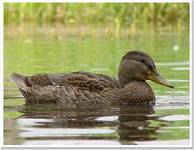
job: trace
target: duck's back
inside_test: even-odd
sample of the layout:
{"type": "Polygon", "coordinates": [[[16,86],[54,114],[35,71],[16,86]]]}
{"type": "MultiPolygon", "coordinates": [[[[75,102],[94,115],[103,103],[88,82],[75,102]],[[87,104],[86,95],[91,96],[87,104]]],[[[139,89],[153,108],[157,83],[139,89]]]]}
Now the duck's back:
{"type": "Polygon", "coordinates": [[[95,103],[106,103],[105,97],[104,99],[102,95],[101,96],[102,91],[109,89],[119,88],[119,81],[114,78],[105,75],[99,74],[94,74],[87,72],[82,72],[78,71],[80,72],[74,72],[70,74],[39,74],[31,76],[25,76],[18,74],[14,73],[11,75],[11,79],[15,82],[21,91],[26,100],[27,103],[55,103],[59,102],[65,104],[75,104],[88,103],[86,104],[95,103]]]}

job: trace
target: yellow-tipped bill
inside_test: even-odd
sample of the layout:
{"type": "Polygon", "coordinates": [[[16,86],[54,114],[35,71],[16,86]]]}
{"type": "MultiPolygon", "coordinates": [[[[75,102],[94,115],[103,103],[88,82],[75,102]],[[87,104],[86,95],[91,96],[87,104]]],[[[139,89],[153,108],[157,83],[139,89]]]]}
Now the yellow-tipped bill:
{"type": "Polygon", "coordinates": [[[162,85],[172,88],[174,88],[174,86],[168,81],[161,76],[160,77],[159,73],[156,72],[158,71],[153,71],[149,76],[148,74],[147,79],[155,82],[162,85]]]}

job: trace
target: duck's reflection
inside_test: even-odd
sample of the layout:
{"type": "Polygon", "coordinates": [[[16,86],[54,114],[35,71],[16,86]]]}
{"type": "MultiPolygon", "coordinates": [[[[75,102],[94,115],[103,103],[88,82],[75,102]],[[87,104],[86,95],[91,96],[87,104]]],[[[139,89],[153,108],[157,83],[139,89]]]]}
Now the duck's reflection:
{"type": "Polygon", "coordinates": [[[141,105],[139,106],[128,106],[123,107],[120,109],[119,120],[119,124],[118,129],[119,139],[122,144],[132,144],[131,141],[137,141],[154,140],[153,134],[154,135],[157,129],[157,128],[150,127],[150,121],[155,119],[157,118],[152,115],[154,112],[153,106],[147,105],[145,106],[141,105]]]}
{"type": "MultiPolygon", "coordinates": [[[[21,117],[24,119],[32,119],[37,120],[37,124],[33,128],[39,128],[56,129],[56,133],[58,128],[67,129],[65,128],[72,129],[94,129],[92,130],[99,129],[109,129],[114,130],[114,134],[107,136],[106,137],[106,133],[96,137],[94,133],[92,136],[87,136],[86,134],[78,136],[73,135],[68,137],[72,139],[82,139],[80,138],[89,139],[107,139],[105,140],[113,139],[117,140],[122,144],[133,144],[134,141],[153,140],[153,136],[156,132],[157,128],[150,127],[150,121],[155,119],[154,115],[151,115],[154,113],[153,106],[148,105],[132,106],[125,106],[110,108],[111,107],[105,108],[86,108],[88,109],[80,108],[74,109],[66,108],[54,109],[57,107],[53,106],[26,106],[24,111],[23,111],[25,118],[21,117]],[[54,120],[49,122],[48,121],[44,122],[43,120],[40,124],[40,118],[49,119],[54,120]]],[[[61,137],[56,137],[56,139],[67,139],[67,137],[61,137]]]]}

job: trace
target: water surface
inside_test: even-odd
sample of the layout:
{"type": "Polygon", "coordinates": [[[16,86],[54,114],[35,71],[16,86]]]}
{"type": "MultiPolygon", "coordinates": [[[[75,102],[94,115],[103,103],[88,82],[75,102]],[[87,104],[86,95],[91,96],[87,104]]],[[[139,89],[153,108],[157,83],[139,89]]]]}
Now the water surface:
{"type": "Polygon", "coordinates": [[[144,33],[128,37],[115,38],[109,37],[67,36],[34,32],[12,35],[5,30],[4,71],[4,144],[41,145],[67,145],[125,145],[166,145],[170,144],[175,145],[189,145],[189,126],[189,36],[188,32],[184,31],[161,31],[144,33]],[[175,85],[175,89],[172,90],[149,81],[157,97],[156,105],[151,107],[146,105],[136,106],[126,106],[103,108],[82,108],[78,109],[60,108],[55,105],[48,105],[26,106],[25,101],[16,87],[9,79],[10,72],[16,72],[31,75],[35,73],[67,73],[73,71],[81,70],[104,74],[117,77],[117,69],[121,58],[127,51],[133,49],[139,49],[144,51],[151,55],[155,61],[157,68],[162,75],[175,85]]]}

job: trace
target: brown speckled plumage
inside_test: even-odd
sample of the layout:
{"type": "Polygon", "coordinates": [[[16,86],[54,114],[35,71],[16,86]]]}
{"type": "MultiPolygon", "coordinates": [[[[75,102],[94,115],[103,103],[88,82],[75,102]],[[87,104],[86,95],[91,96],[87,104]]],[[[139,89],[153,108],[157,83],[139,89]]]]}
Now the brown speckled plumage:
{"type": "Polygon", "coordinates": [[[39,74],[31,76],[25,76],[15,73],[11,74],[11,79],[16,83],[24,97],[27,99],[26,103],[30,104],[49,103],[55,103],[59,104],[63,106],[94,105],[119,104],[129,104],[155,101],[155,97],[153,92],[150,86],[146,82],[148,76],[150,76],[150,72],[155,72],[155,66],[153,61],[150,56],[142,52],[136,51],[131,51],[126,54],[122,59],[120,64],[118,76],[119,80],[115,79],[115,78],[100,74],[93,74],[88,72],[84,72],[80,71],[69,74],[39,74]]]}

